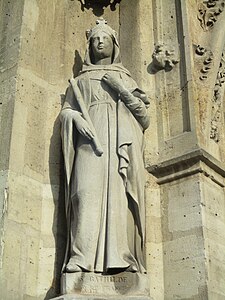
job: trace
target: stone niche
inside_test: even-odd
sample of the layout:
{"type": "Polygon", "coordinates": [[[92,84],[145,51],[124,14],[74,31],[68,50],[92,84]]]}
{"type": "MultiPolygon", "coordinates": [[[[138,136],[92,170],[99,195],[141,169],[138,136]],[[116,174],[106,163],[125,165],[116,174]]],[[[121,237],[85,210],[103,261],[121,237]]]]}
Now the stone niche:
{"type": "MultiPolygon", "coordinates": [[[[151,101],[150,111],[151,125],[145,134],[146,148],[145,154],[146,170],[146,250],[148,285],[152,299],[211,299],[225,299],[225,247],[224,188],[225,184],[224,83],[224,48],[225,34],[224,1],[156,0],[87,1],[83,0],[0,0],[0,194],[0,288],[2,300],[49,300],[60,295],[60,285],[71,293],[71,282],[69,277],[60,279],[66,243],[66,227],[63,184],[64,180],[63,164],[61,148],[59,115],[68,85],[68,79],[79,73],[86,48],[85,31],[93,26],[99,17],[104,17],[110,26],[118,32],[123,64],[131,73],[136,82],[147,94],[151,101]]],[[[109,291],[116,288],[130,290],[129,298],[135,300],[142,296],[143,286],[139,290],[141,295],[133,296],[132,286],[127,284],[125,277],[108,276],[103,285],[109,291]]],[[[86,299],[92,299],[99,277],[90,275],[76,282],[86,282],[86,290],[92,291],[86,299]]],[[[131,279],[138,284],[139,278],[135,276],[131,279]]],[[[80,284],[75,287],[82,292],[80,284]]],[[[67,299],[74,299],[68,294],[67,299]]]]}
{"type": "MultiPolygon", "coordinates": [[[[60,294],[60,279],[66,240],[66,226],[64,210],[63,175],[63,165],[61,153],[60,124],[58,117],[68,84],[68,80],[73,74],[78,75],[86,46],[85,31],[93,26],[99,17],[103,16],[108,22],[119,34],[123,64],[131,71],[134,78],[143,89],[150,95],[153,89],[153,85],[149,84],[148,73],[146,69],[146,65],[153,51],[151,12],[151,2],[132,0],[114,1],[115,6],[105,5],[102,9],[98,0],[94,6],[83,6],[81,1],[30,0],[8,1],[0,1],[1,81],[0,85],[2,98],[0,105],[0,147],[1,151],[0,166],[1,243],[1,297],[5,300],[12,299],[17,300],[50,299],[60,294]]],[[[148,234],[147,253],[160,253],[160,247],[155,247],[148,234]]],[[[148,269],[156,269],[160,278],[161,262],[155,263],[150,267],[151,261],[148,257],[148,269]]],[[[153,279],[151,284],[160,286],[156,293],[161,293],[162,287],[159,279],[153,279]]],[[[149,175],[147,188],[151,189],[152,180],[149,175]]]]}

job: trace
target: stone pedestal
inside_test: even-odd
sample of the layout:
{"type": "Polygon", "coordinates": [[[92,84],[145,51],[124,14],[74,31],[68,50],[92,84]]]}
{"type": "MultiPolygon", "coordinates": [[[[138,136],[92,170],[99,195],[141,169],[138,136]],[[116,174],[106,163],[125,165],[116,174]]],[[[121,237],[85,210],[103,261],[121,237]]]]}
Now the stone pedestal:
{"type": "Polygon", "coordinates": [[[146,299],[150,299],[149,294],[149,283],[148,276],[145,274],[132,273],[128,272],[111,275],[104,275],[93,273],[66,273],[62,275],[62,284],[61,282],[63,296],[59,297],[55,299],[93,299],[139,299],[141,300],[146,299]]]}
{"type": "Polygon", "coordinates": [[[141,296],[121,296],[123,295],[117,296],[102,297],[96,296],[79,296],[71,294],[69,296],[69,294],[67,295],[63,295],[53,299],[51,300],[109,300],[107,299],[112,300],[150,300],[153,298],[141,296]]]}

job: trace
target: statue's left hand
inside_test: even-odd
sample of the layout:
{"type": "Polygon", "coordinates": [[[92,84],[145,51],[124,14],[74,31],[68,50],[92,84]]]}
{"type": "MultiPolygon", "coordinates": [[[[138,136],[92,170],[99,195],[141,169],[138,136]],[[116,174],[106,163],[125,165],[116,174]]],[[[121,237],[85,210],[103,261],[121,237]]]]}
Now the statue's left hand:
{"type": "Polygon", "coordinates": [[[103,81],[107,84],[115,91],[118,93],[121,93],[125,89],[121,81],[122,80],[117,79],[112,73],[106,73],[102,78],[103,81]]]}

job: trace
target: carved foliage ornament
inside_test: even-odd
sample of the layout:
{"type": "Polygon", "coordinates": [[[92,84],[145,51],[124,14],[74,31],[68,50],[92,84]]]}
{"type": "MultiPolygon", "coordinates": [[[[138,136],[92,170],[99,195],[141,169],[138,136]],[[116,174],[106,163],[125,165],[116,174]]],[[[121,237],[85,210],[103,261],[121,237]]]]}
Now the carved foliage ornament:
{"type": "Polygon", "coordinates": [[[212,66],[213,59],[213,55],[212,51],[205,48],[203,46],[197,45],[196,48],[195,53],[199,56],[203,58],[203,65],[200,71],[200,74],[199,79],[203,81],[204,79],[205,81],[208,77],[208,74],[212,66]]]}
{"type": "Polygon", "coordinates": [[[225,0],[205,0],[207,1],[202,1],[198,8],[198,18],[201,24],[201,27],[206,31],[210,29],[214,26],[214,23],[218,20],[218,16],[223,12],[225,5],[225,0]]]}
{"type": "Polygon", "coordinates": [[[116,8],[115,9],[116,4],[121,2],[121,0],[79,0],[79,1],[81,4],[82,5],[82,9],[87,8],[85,9],[93,8],[94,10],[95,6],[99,6],[103,8],[101,9],[104,9],[104,7],[110,6],[111,10],[115,10],[116,8]]]}
{"type": "Polygon", "coordinates": [[[162,70],[169,71],[173,69],[173,68],[179,61],[175,52],[173,49],[168,49],[168,47],[164,44],[159,44],[155,46],[155,49],[152,55],[153,63],[153,65],[155,72],[162,70]]]}
{"type": "Polygon", "coordinates": [[[220,128],[222,125],[222,109],[224,92],[225,72],[225,49],[222,54],[222,56],[220,64],[214,89],[214,93],[212,103],[211,121],[211,125],[210,138],[214,140],[215,142],[219,142],[220,138],[219,134],[220,128]]]}

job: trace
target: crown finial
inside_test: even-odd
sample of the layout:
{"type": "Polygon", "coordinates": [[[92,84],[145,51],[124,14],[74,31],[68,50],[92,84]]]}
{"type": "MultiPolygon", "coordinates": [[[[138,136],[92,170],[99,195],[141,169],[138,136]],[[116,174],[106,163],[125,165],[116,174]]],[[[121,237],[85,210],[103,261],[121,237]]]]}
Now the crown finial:
{"type": "Polygon", "coordinates": [[[93,28],[86,31],[86,36],[88,40],[96,33],[100,31],[103,31],[110,35],[114,37],[116,36],[116,32],[109,26],[107,25],[107,21],[103,18],[102,17],[97,20],[96,19],[96,24],[93,28]]]}
{"type": "Polygon", "coordinates": [[[107,24],[107,21],[102,17],[97,20],[96,21],[96,25],[103,25],[107,24]]]}

